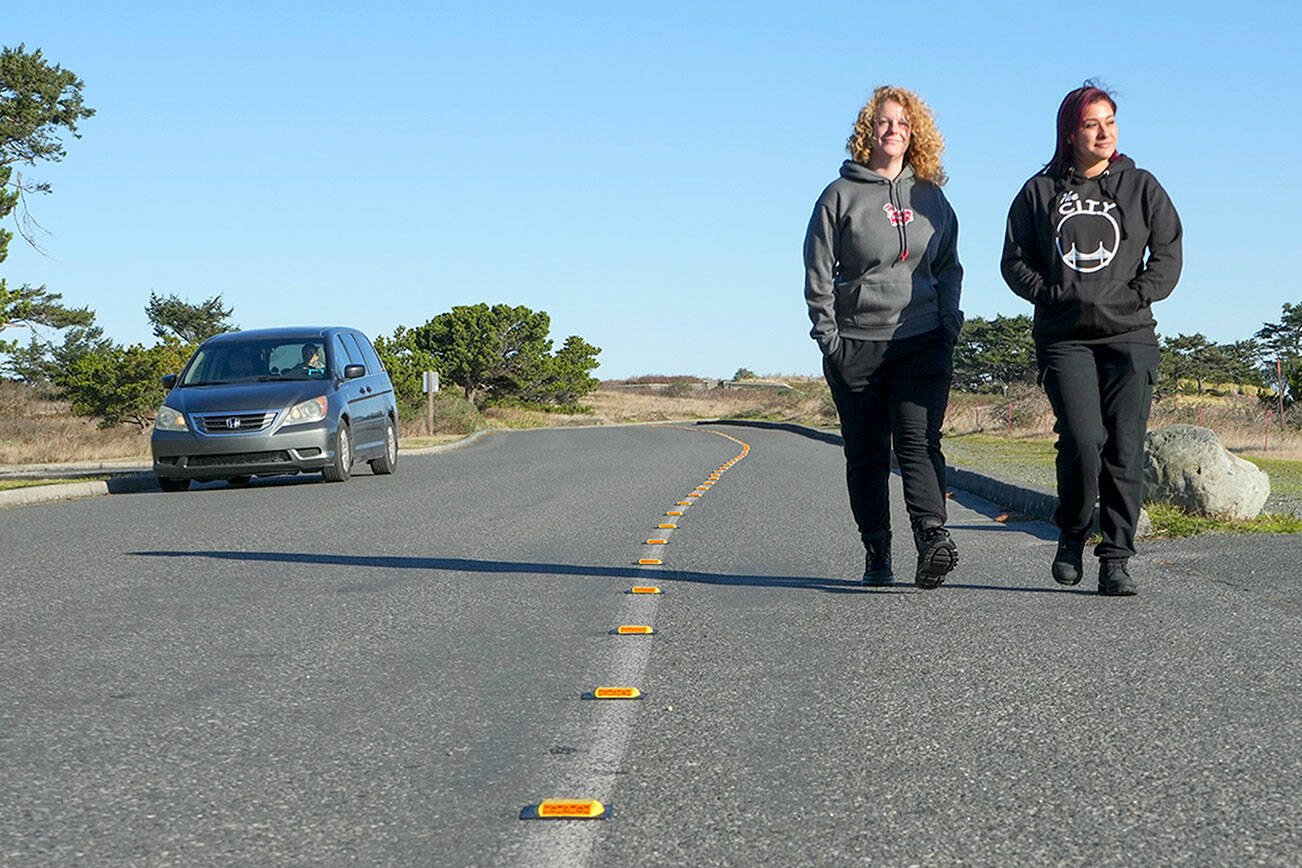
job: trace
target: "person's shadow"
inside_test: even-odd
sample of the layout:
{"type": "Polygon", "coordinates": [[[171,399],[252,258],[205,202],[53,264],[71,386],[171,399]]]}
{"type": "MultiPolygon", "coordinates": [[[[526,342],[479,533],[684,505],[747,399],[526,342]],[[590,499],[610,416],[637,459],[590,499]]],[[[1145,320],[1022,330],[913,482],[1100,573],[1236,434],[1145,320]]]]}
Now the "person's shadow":
{"type": "MultiPolygon", "coordinates": [[[[134,556],[156,558],[201,558],[252,562],[295,563],[344,568],[374,567],[412,572],[383,580],[345,582],[336,589],[336,593],[357,593],[384,590],[417,579],[413,573],[435,571],[498,574],[552,575],[632,580],[639,583],[664,581],[687,582],[715,585],[790,588],[836,593],[921,593],[908,581],[885,587],[866,587],[853,580],[798,576],[714,573],[674,569],[665,567],[607,566],[487,560],[449,557],[422,557],[343,555],[313,553],[198,550],[194,551],[157,550],[129,552],[134,556]]],[[[1081,590],[1055,587],[1013,587],[957,582],[944,585],[951,589],[1056,593],[1089,593],[1081,590]]]]}

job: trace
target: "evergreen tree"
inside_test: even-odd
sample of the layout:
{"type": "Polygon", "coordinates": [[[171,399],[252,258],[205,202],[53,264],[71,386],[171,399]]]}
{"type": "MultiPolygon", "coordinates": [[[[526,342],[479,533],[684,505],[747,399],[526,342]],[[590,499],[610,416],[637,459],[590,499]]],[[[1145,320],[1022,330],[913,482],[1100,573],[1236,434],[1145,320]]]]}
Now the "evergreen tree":
{"type": "Polygon", "coordinates": [[[233,309],[222,305],[222,296],[218,294],[198,304],[186,302],[174,294],[162,297],[152,292],[145,310],[155,336],[164,339],[172,338],[188,345],[196,345],[215,335],[239,329],[230,320],[233,309]]]}

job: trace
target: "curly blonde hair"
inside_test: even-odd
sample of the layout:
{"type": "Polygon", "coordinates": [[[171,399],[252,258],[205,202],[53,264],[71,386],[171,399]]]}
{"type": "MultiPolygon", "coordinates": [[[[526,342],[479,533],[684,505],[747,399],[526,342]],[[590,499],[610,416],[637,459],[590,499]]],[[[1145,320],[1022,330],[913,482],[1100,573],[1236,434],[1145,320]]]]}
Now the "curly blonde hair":
{"type": "Polygon", "coordinates": [[[948,179],[942,167],[941,157],[945,142],[936,127],[933,113],[924,100],[912,90],[887,85],[875,88],[869,101],[860,111],[852,133],[847,142],[847,150],[855,161],[864,164],[869,162],[874,119],[880,106],[887,101],[895,101],[902,106],[911,125],[911,140],[904,159],[912,165],[916,176],[938,186],[943,186],[948,179]]]}

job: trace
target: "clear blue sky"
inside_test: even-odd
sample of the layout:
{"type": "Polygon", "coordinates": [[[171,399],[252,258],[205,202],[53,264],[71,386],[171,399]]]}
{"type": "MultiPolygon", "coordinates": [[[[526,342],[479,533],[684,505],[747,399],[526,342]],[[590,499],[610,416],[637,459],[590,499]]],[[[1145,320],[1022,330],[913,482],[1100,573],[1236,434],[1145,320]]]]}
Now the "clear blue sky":
{"type": "Polygon", "coordinates": [[[55,188],[30,206],[47,231],[41,256],[16,239],[0,272],[12,284],[45,284],[71,304],[92,306],[109,335],[122,343],[153,342],[142,310],[151,291],[197,301],[220,292],[243,327],[306,323],[350,323],[374,336],[480,300],[549,311],[556,343],[576,332],[600,347],[603,379],[658,372],[726,377],[742,366],[763,373],[813,374],[820,369],[802,298],[801,241],[814,199],[836,175],[852,120],[875,85],[890,82],[917,90],[931,103],[946,141],[947,193],[958,214],[968,316],[1028,313],[997,273],[1004,217],[1015,191],[1051,155],[1054,113],[1064,92],[1095,75],[1119,91],[1120,147],[1166,186],[1185,223],[1185,273],[1173,297],[1155,307],[1162,335],[1200,331],[1218,342],[1245,338],[1302,296],[1293,261],[1302,231],[1293,196],[1302,186],[1297,149],[1302,112],[1296,57],[1302,14],[1292,0],[1070,4],[998,1],[925,4],[689,3],[252,3],[22,3],[5,14],[2,43],[36,48],[85,79],[85,101],[97,110],[62,163],[26,170],[55,188]]]}

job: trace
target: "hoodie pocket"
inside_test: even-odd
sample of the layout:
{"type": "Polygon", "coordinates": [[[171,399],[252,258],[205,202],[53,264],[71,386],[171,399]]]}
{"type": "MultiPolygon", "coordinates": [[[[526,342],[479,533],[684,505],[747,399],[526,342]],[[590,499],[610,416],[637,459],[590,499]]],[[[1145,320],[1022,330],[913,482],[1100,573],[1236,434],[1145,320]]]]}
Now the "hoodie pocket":
{"type": "Polygon", "coordinates": [[[846,293],[842,304],[838,305],[838,325],[862,328],[869,328],[893,325],[898,322],[901,312],[910,303],[911,291],[910,285],[889,281],[864,279],[846,293]]]}
{"type": "Polygon", "coordinates": [[[1126,282],[1110,280],[1087,283],[1076,287],[1076,292],[1080,314],[1080,330],[1087,334],[1100,337],[1124,333],[1142,327],[1149,318],[1145,312],[1138,294],[1126,282]]]}

